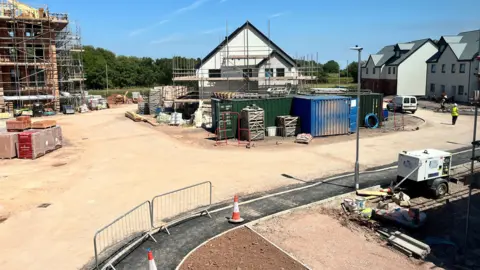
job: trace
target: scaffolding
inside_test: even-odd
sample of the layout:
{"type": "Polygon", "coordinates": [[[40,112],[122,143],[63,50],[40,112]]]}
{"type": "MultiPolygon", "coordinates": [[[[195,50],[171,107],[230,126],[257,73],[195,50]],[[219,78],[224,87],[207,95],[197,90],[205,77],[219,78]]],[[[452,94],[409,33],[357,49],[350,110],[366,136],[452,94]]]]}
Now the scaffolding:
{"type": "Polygon", "coordinates": [[[322,68],[318,63],[318,53],[315,60],[314,54],[294,59],[293,63],[288,60],[289,56],[279,48],[276,48],[270,38],[270,30],[268,30],[267,41],[262,44],[252,37],[251,32],[257,29],[247,23],[242,32],[237,29],[237,40],[234,45],[229,42],[228,24],[227,24],[225,40],[218,46],[213,55],[205,62],[173,56],[172,67],[173,83],[198,82],[195,91],[198,91],[200,98],[208,98],[217,92],[233,92],[267,94],[277,91],[290,92],[313,87],[319,83],[318,75],[322,68]]]}
{"type": "Polygon", "coordinates": [[[0,111],[7,107],[18,109],[31,107],[32,103],[40,103],[57,111],[60,111],[60,91],[76,94],[83,93],[83,83],[85,79],[83,73],[81,40],[79,36],[79,27],[73,32],[70,27],[68,15],[63,13],[51,13],[46,6],[42,8],[33,8],[13,0],[0,0],[0,92],[4,97],[4,104],[0,104],[0,111]]]}

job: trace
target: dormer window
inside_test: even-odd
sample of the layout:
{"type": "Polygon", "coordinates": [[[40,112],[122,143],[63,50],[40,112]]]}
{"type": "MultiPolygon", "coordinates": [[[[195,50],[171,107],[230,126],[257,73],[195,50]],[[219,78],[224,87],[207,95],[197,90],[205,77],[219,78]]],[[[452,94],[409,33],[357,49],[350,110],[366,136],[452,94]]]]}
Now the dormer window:
{"type": "Polygon", "coordinates": [[[440,47],[440,51],[443,52],[445,49],[445,45],[441,45],[440,47]]]}
{"type": "Polygon", "coordinates": [[[400,57],[400,51],[396,51],[396,57],[400,57]]]}

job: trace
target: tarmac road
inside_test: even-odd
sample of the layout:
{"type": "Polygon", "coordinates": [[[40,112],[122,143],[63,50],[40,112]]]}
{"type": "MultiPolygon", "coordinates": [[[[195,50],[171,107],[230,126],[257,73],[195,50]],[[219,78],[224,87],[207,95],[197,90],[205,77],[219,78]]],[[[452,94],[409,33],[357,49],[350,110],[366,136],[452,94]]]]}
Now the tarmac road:
{"type": "MultiPolygon", "coordinates": [[[[168,235],[164,232],[159,232],[154,235],[158,243],[149,240],[143,243],[115,265],[116,270],[139,269],[146,269],[147,261],[146,249],[152,249],[158,269],[175,269],[189,252],[209,239],[236,226],[228,223],[225,218],[231,215],[231,201],[213,206],[211,212],[212,219],[204,216],[188,220],[169,228],[172,235],[168,235]]],[[[354,181],[353,172],[286,187],[241,198],[241,213],[246,223],[266,216],[352,191],[354,181]]],[[[396,179],[396,164],[390,164],[374,168],[362,173],[360,179],[360,187],[365,188],[377,185],[388,185],[392,179],[396,179]]],[[[464,147],[453,151],[452,167],[470,162],[471,156],[471,147],[464,147]]]]}

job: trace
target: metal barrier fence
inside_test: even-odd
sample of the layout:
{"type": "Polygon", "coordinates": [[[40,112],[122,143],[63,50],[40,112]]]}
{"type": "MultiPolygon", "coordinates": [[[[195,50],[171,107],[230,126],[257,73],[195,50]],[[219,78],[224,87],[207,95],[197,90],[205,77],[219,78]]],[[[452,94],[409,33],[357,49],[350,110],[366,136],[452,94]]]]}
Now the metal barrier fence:
{"type": "Polygon", "coordinates": [[[96,269],[98,269],[100,262],[105,259],[108,258],[128,243],[140,237],[150,236],[155,241],[150,234],[151,228],[151,205],[150,201],[146,201],[116,219],[111,223],[96,232],[94,236],[94,243],[95,261],[96,269]]]}
{"type": "Polygon", "coordinates": [[[151,227],[156,228],[165,229],[168,234],[170,234],[168,226],[175,223],[189,218],[197,214],[206,214],[211,218],[208,209],[212,203],[212,183],[208,181],[156,196],[152,199],[151,222],[151,227]]]}

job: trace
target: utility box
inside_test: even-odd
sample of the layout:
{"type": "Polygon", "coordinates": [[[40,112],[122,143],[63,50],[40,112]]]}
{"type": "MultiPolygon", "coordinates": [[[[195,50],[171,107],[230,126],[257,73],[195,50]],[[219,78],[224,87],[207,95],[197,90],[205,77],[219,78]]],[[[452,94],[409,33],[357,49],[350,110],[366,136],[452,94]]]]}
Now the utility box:
{"type": "Polygon", "coordinates": [[[397,175],[402,178],[409,177],[406,179],[418,182],[436,179],[439,178],[449,178],[452,158],[452,154],[448,152],[432,149],[426,149],[428,150],[408,151],[410,152],[404,151],[399,154],[397,175]],[[416,169],[416,171],[411,174],[409,173],[416,169]]]}

